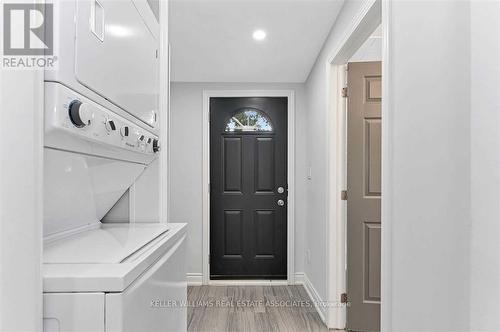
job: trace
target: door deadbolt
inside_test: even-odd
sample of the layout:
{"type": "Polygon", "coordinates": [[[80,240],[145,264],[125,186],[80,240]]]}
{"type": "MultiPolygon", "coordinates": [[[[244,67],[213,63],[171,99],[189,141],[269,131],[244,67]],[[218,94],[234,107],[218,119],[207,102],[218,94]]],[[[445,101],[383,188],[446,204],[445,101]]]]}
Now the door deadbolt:
{"type": "Polygon", "coordinates": [[[284,193],[284,188],[282,187],[278,187],[277,192],[280,194],[284,193]]]}
{"type": "Polygon", "coordinates": [[[278,206],[284,206],[285,203],[284,200],[281,199],[277,201],[278,206]]]}

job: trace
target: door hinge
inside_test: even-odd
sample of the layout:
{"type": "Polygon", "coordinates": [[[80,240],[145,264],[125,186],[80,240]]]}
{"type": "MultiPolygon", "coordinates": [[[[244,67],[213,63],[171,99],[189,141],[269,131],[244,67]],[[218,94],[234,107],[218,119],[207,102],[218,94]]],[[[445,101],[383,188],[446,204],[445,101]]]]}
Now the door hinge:
{"type": "Polygon", "coordinates": [[[347,200],[348,196],[347,190],[342,190],[341,193],[341,200],[347,200]]]}
{"type": "Polygon", "coordinates": [[[343,293],[341,294],[340,295],[340,301],[342,304],[346,304],[348,301],[347,293],[343,293]]]}
{"type": "Polygon", "coordinates": [[[342,88],[342,97],[346,98],[347,96],[348,98],[348,89],[349,88],[346,87],[342,88]]]}

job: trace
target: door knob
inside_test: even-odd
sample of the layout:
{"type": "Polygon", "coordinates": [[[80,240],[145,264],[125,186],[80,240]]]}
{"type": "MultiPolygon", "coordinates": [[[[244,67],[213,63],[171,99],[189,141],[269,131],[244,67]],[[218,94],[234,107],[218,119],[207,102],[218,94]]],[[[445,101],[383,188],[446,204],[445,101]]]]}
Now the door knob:
{"type": "Polygon", "coordinates": [[[282,187],[278,187],[277,192],[280,194],[284,193],[284,188],[282,187]]]}
{"type": "Polygon", "coordinates": [[[285,203],[284,200],[281,199],[277,201],[278,206],[284,206],[285,203]]]}

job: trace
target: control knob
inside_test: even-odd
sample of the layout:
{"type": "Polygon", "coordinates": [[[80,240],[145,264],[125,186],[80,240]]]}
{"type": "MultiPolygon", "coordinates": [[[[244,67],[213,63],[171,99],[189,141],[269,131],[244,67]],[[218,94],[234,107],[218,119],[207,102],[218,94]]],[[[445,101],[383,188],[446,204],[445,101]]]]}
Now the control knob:
{"type": "Polygon", "coordinates": [[[78,128],[82,128],[90,125],[93,118],[93,112],[89,109],[87,105],[78,100],[75,100],[70,103],[68,110],[69,112],[69,117],[74,126],[78,128]]]}
{"type": "Polygon", "coordinates": [[[153,139],[153,152],[156,153],[160,151],[160,143],[158,139],[153,139]]]}
{"type": "Polygon", "coordinates": [[[108,132],[111,132],[116,130],[116,127],[114,121],[110,119],[107,119],[105,123],[105,127],[108,132]]]}
{"type": "Polygon", "coordinates": [[[128,126],[124,126],[120,128],[120,133],[122,137],[128,137],[129,135],[129,128],[128,126]]]}

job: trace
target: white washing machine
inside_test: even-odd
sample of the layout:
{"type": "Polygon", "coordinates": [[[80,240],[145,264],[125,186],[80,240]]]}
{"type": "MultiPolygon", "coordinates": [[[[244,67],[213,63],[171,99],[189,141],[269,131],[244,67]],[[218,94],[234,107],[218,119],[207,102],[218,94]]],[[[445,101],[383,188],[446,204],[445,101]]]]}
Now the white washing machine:
{"type": "Polygon", "coordinates": [[[144,125],[154,132],[157,130],[159,85],[159,23],[147,0],[66,0],[54,2],[54,42],[57,59],[55,70],[46,70],[45,81],[58,82],[91,99],[129,120],[136,121],[140,125],[144,125]]]}
{"type": "Polygon", "coordinates": [[[170,331],[177,332],[186,330],[186,315],[185,224],[103,224],[93,229],[73,235],[46,245],[44,249],[44,331],[107,331],[131,331],[170,331]]]}
{"type": "Polygon", "coordinates": [[[158,138],[154,132],[147,130],[124,117],[56,82],[46,82],[45,93],[44,206],[44,248],[43,253],[44,331],[186,331],[186,225],[153,223],[145,224],[120,223],[116,224],[100,223],[104,216],[155,158],[159,148],[158,138]]]}

